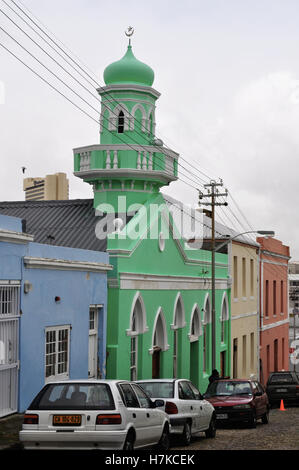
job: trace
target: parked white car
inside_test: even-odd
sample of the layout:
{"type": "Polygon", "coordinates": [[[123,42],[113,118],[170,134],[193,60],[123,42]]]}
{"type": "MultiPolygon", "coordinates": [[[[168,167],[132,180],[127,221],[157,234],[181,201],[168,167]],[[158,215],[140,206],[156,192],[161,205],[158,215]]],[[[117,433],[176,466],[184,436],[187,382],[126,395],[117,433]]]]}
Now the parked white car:
{"type": "Polygon", "coordinates": [[[79,381],[66,381],[47,383],[34,399],[24,416],[24,421],[19,437],[25,449],[76,449],[131,450],[156,445],[163,451],[167,450],[169,446],[170,421],[168,415],[160,408],[165,403],[160,400],[153,402],[137,383],[117,380],[81,380],[79,381]]]}
{"type": "Polygon", "coordinates": [[[161,399],[166,402],[163,408],[170,418],[171,430],[171,434],[176,434],[181,436],[181,440],[185,445],[189,445],[192,436],[204,431],[207,437],[216,437],[216,416],[214,408],[208,401],[203,398],[199,391],[189,380],[179,379],[153,379],[151,380],[139,380],[137,382],[152,399],[161,399]]]}

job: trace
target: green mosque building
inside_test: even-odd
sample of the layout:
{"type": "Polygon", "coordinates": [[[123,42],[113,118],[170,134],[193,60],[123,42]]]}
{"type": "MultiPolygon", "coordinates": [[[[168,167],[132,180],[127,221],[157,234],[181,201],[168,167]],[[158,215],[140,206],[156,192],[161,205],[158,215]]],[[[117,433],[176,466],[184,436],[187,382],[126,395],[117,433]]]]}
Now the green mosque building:
{"type": "Polygon", "coordinates": [[[230,375],[230,285],[228,255],[216,252],[216,312],[214,341],[212,335],[211,294],[211,251],[192,248],[188,240],[194,237],[198,239],[203,225],[198,211],[187,210],[183,204],[164,195],[160,189],[178,180],[179,155],[156,138],[156,102],[161,94],[153,88],[154,74],[152,68],[137,59],[129,42],[126,53],[121,59],[107,66],[104,72],[105,86],[98,89],[101,100],[100,131],[100,143],[74,149],[74,174],[94,187],[94,208],[100,217],[95,229],[97,238],[103,241],[113,267],[108,276],[107,350],[106,367],[106,378],[131,379],[165,378],[174,377],[191,379],[196,386],[205,391],[212,368],[212,348],[214,343],[216,368],[224,375],[230,375]]]}

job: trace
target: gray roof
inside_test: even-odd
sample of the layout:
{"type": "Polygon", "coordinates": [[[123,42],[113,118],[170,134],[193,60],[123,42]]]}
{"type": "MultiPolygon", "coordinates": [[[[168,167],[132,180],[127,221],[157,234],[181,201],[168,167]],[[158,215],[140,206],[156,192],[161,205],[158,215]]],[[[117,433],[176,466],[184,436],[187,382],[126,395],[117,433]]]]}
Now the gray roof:
{"type": "MultiPolygon", "coordinates": [[[[107,247],[107,243],[106,238],[97,238],[95,231],[97,223],[105,217],[106,217],[106,222],[104,229],[110,234],[114,229],[113,222],[116,216],[122,218],[124,225],[132,218],[133,214],[111,214],[111,218],[106,215],[97,215],[93,205],[93,199],[75,199],[77,200],[49,201],[14,201],[0,202],[0,214],[16,217],[23,220],[23,232],[34,235],[34,241],[38,243],[99,251],[106,251],[107,247]]],[[[180,223],[182,214],[183,214],[200,221],[202,228],[199,238],[209,239],[211,236],[211,218],[204,216],[203,219],[196,210],[190,211],[183,203],[163,194],[166,203],[174,218],[176,225],[184,230],[184,224],[180,223]]],[[[216,239],[220,239],[228,235],[241,242],[252,245],[259,246],[257,242],[246,236],[236,236],[237,232],[226,226],[216,222],[216,239]]],[[[184,238],[188,238],[188,234],[180,233],[184,238]]]]}
{"type": "Polygon", "coordinates": [[[77,200],[51,201],[34,201],[0,202],[0,213],[6,215],[12,216],[23,219],[23,231],[30,234],[34,235],[34,241],[38,243],[100,251],[106,251],[106,239],[98,239],[95,234],[95,226],[102,216],[96,216],[93,206],[93,199],[79,199],[77,200]]]}
{"type": "MultiPolygon", "coordinates": [[[[195,209],[192,210],[183,203],[167,195],[163,194],[163,198],[164,198],[169,209],[174,216],[175,221],[177,216],[179,219],[179,213],[183,213],[188,216],[193,218],[196,217],[196,220],[202,225],[201,232],[198,236],[199,239],[211,239],[212,232],[211,229],[211,218],[204,215],[203,216],[195,209]]],[[[241,234],[235,230],[225,225],[215,221],[215,237],[218,241],[229,236],[234,240],[242,243],[259,247],[259,244],[256,242],[254,234],[241,234]]],[[[184,224],[177,224],[183,228],[184,230],[184,224]]]]}

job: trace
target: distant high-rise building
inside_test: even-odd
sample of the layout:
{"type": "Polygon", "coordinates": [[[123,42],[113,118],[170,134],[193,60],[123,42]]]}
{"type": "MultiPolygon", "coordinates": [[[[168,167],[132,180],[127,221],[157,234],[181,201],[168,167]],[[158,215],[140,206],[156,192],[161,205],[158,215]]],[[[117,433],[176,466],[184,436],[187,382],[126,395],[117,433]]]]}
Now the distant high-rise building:
{"type": "Polygon", "coordinates": [[[23,189],[25,192],[25,200],[69,200],[69,182],[67,178],[65,173],[57,173],[52,175],[48,175],[44,177],[29,178],[25,178],[23,182],[23,189]]]}

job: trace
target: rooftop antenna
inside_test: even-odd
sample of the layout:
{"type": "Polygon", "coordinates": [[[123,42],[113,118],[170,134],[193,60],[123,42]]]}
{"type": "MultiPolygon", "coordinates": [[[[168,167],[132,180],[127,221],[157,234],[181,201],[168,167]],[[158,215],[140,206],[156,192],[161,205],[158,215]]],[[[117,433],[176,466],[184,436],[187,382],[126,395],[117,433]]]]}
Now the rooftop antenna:
{"type": "Polygon", "coordinates": [[[128,38],[129,36],[129,47],[131,44],[131,37],[134,33],[134,28],[131,26],[130,26],[126,29],[125,34],[128,38]]]}

